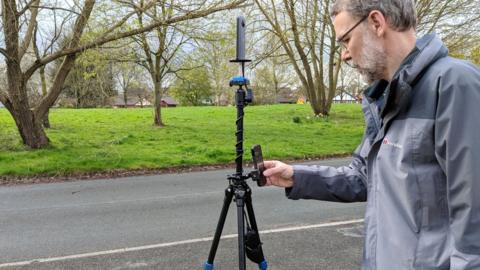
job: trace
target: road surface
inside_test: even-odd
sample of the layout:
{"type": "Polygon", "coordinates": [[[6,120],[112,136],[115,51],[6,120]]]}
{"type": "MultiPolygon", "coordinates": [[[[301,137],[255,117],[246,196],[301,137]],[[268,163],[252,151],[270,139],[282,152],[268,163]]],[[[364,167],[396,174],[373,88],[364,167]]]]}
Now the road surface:
{"type": "MultiPolygon", "coordinates": [[[[223,200],[224,190],[227,186],[226,175],[234,171],[230,170],[215,171],[73,182],[5,187],[0,187],[0,269],[202,269],[202,263],[206,260],[223,200]]],[[[266,257],[271,269],[358,269],[361,257],[362,235],[362,221],[365,205],[361,203],[345,204],[303,200],[293,201],[285,198],[283,189],[273,187],[258,188],[254,182],[249,182],[253,192],[253,203],[266,257]]],[[[217,269],[238,269],[236,208],[232,202],[223,234],[226,238],[221,240],[215,262],[217,269]]],[[[326,164],[336,166],[347,163],[349,159],[337,159],[322,162],[326,164]]],[[[254,264],[249,263],[247,269],[257,269],[254,264]]]]}

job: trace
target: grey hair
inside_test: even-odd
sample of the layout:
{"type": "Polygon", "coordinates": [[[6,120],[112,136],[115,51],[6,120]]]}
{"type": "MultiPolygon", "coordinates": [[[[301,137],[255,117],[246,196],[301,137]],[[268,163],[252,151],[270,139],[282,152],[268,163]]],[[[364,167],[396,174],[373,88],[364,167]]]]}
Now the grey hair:
{"type": "Polygon", "coordinates": [[[358,18],[362,18],[368,15],[373,10],[379,10],[386,18],[391,27],[399,31],[404,31],[416,27],[417,19],[415,5],[413,0],[336,0],[331,9],[331,15],[335,16],[341,12],[346,11],[358,18]]]}

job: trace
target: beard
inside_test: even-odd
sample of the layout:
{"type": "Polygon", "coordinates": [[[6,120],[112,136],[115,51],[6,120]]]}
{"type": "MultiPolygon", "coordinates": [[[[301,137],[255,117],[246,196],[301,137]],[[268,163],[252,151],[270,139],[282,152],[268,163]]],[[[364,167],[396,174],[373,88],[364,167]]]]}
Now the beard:
{"type": "Polygon", "coordinates": [[[386,70],[386,55],[385,48],[378,42],[370,31],[366,31],[366,34],[363,38],[363,43],[366,45],[362,47],[360,56],[357,61],[352,61],[354,67],[361,75],[366,82],[370,84],[377,80],[384,78],[384,74],[386,70]]]}

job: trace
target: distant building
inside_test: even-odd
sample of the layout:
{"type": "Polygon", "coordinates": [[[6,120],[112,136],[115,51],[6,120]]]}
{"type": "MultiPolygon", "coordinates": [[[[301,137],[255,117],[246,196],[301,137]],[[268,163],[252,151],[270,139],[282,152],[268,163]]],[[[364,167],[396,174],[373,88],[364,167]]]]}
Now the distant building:
{"type": "Polygon", "coordinates": [[[215,102],[217,106],[227,106],[232,104],[231,98],[225,93],[221,93],[220,95],[215,97],[215,102]]]}
{"type": "MultiPolygon", "coordinates": [[[[125,103],[124,96],[120,95],[115,97],[113,106],[116,108],[134,108],[149,107],[153,106],[152,102],[148,100],[145,98],[136,97],[132,96],[127,97],[127,101],[125,105],[125,103]]],[[[176,107],[178,104],[174,99],[168,96],[166,96],[162,98],[161,102],[161,106],[164,107],[176,107]]]]}
{"type": "Polygon", "coordinates": [[[295,91],[288,87],[282,87],[284,88],[280,88],[278,93],[277,96],[276,102],[282,104],[296,104],[298,100],[298,91],[295,91]]]}
{"type": "Polygon", "coordinates": [[[161,106],[164,107],[176,107],[178,105],[177,101],[173,98],[169,96],[163,96],[161,100],[161,106]]]}
{"type": "Polygon", "coordinates": [[[151,106],[151,102],[144,98],[134,97],[131,96],[127,97],[127,101],[125,103],[124,97],[121,95],[114,97],[114,102],[113,106],[117,108],[129,108],[142,107],[146,107],[151,106]]]}
{"type": "Polygon", "coordinates": [[[349,93],[344,92],[337,95],[333,98],[333,103],[357,103],[359,102],[357,98],[349,93]]]}

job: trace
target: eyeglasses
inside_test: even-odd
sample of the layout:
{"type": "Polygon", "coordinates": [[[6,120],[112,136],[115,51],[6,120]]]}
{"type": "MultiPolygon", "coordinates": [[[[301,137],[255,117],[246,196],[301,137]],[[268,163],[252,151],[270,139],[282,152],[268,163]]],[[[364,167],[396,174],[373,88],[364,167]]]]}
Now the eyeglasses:
{"type": "Polygon", "coordinates": [[[336,40],[342,47],[342,49],[346,49],[348,44],[348,41],[350,40],[345,40],[347,35],[351,32],[366,19],[370,16],[368,15],[366,15],[342,35],[336,40]]]}

